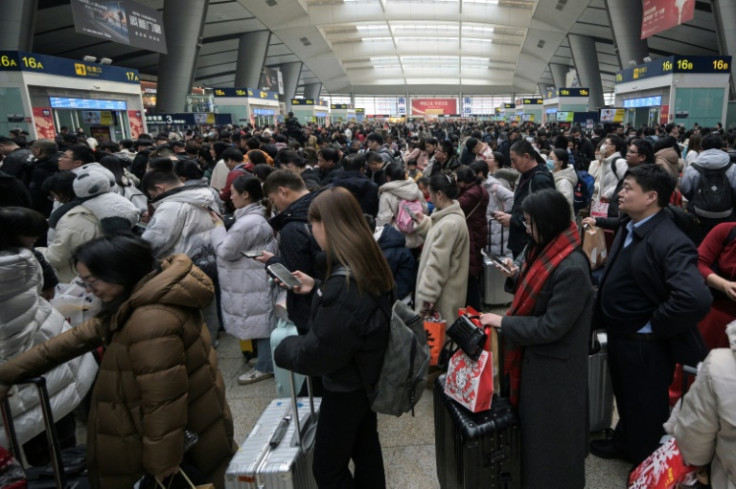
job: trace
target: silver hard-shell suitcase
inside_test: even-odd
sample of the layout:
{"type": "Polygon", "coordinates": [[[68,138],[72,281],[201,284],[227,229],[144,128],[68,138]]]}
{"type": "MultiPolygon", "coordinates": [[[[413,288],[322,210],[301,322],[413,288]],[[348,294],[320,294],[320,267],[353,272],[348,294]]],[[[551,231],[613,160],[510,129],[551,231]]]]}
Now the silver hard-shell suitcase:
{"type": "Polygon", "coordinates": [[[588,364],[589,413],[590,426],[589,430],[593,432],[607,429],[611,427],[613,410],[613,392],[608,363],[607,333],[603,331],[594,331],[592,335],[588,364]]]}
{"type": "MultiPolygon", "coordinates": [[[[510,304],[513,300],[513,295],[505,291],[505,285],[507,277],[495,266],[489,256],[483,256],[483,287],[484,293],[483,302],[484,304],[493,306],[510,304]]],[[[491,247],[491,232],[493,219],[490,219],[488,225],[489,232],[488,237],[488,244],[486,250],[489,254],[491,247]]],[[[501,228],[501,250],[503,253],[503,225],[501,228]]]]}
{"type": "Polygon", "coordinates": [[[314,437],[317,425],[317,417],[321,400],[312,396],[311,382],[307,379],[309,398],[297,399],[294,387],[293,375],[291,375],[291,399],[274,399],[264,411],[255,426],[229,464],[225,477],[225,489],[318,489],[312,471],[314,449],[314,437]],[[299,416],[293,416],[296,411],[299,416]]]}

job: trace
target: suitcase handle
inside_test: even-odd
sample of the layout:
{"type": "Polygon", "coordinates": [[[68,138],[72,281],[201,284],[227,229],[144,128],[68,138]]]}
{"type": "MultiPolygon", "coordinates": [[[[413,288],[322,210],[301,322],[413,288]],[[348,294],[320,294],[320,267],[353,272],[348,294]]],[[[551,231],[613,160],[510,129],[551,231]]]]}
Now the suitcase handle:
{"type": "MultiPolygon", "coordinates": [[[[45,378],[41,376],[16,381],[13,385],[34,384],[38,390],[41,410],[42,410],[48,445],[51,450],[51,458],[55,482],[57,489],[64,489],[66,486],[66,479],[63,468],[60,445],[55,426],[45,378]]],[[[7,396],[0,404],[0,410],[4,426],[11,450],[18,461],[22,460],[21,453],[21,449],[14,426],[12,414],[7,396]]]]}
{"type": "MultiPolygon", "coordinates": [[[[298,405],[297,394],[295,388],[294,372],[289,370],[289,377],[292,405],[298,438],[299,445],[302,451],[306,453],[304,440],[304,436],[298,413],[298,405]]],[[[310,423],[315,421],[315,414],[314,403],[311,379],[308,375],[305,379],[306,382],[309,400],[310,410],[310,416],[307,422],[304,426],[305,429],[310,423]]]]}

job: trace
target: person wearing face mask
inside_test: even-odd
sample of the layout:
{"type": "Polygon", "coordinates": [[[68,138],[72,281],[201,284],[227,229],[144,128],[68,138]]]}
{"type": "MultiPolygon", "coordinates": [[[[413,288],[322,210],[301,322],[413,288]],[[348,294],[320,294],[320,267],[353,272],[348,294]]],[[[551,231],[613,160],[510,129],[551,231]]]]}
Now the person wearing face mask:
{"type": "Polygon", "coordinates": [[[601,146],[601,154],[603,158],[602,165],[602,172],[600,189],[600,198],[608,201],[618,198],[614,193],[616,187],[623,179],[628,167],[627,161],[623,157],[626,153],[626,145],[623,139],[615,135],[610,135],[604,139],[604,143],[601,146]]]}
{"type": "Polygon", "coordinates": [[[568,151],[564,149],[557,148],[551,152],[547,161],[547,166],[553,175],[556,189],[565,197],[570,207],[570,214],[571,220],[575,219],[573,206],[574,196],[574,189],[578,182],[578,178],[574,168],[570,165],[568,160],[569,156],[568,151]]]}

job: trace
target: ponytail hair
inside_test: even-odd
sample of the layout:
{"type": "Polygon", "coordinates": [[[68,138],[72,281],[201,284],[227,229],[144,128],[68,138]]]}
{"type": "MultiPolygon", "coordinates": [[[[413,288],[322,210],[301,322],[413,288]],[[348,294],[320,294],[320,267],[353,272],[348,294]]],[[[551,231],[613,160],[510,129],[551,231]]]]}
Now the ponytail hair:
{"type": "Polygon", "coordinates": [[[235,191],[239,194],[247,191],[253,203],[258,202],[264,209],[264,217],[267,219],[271,217],[271,213],[272,211],[270,202],[265,195],[260,181],[256,177],[248,175],[242,175],[234,180],[232,184],[235,191]]]}
{"type": "Polygon", "coordinates": [[[431,191],[435,193],[442,192],[449,199],[453,200],[457,198],[459,194],[459,191],[456,180],[454,176],[442,173],[435,173],[430,179],[429,186],[431,191]]]}

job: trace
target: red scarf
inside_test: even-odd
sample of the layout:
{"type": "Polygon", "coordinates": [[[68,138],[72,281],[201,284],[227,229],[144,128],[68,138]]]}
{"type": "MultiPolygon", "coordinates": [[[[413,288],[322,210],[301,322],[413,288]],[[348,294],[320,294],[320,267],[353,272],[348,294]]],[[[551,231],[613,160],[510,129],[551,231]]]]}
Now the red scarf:
{"type": "MultiPolygon", "coordinates": [[[[527,257],[521,269],[512,304],[507,313],[508,316],[527,316],[532,314],[538,296],[544,285],[560,263],[582,244],[576,223],[571,222],[570,227],[555,238],[538,254],[533,250],[527,257]]],[[[509,376],[510,384],[510,399],[513,405],[518,406],[521,369],[521,362],[524,350],[520,347],[511,349],[505,346],[504,373],[509,376]]]]}

